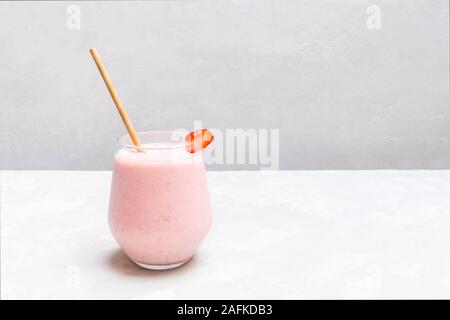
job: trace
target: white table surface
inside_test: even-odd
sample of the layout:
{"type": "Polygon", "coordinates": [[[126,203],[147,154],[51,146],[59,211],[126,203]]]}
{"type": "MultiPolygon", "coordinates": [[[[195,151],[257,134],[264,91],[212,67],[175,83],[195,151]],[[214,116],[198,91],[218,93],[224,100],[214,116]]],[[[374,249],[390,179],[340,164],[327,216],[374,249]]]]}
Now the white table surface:
{"type": "Polygon", "coordinates": [[[214,299],[369,298],[450,298],[450,171],[355,171],[209,172],[208,176],[214,216],[212,229],[194,258],[184,266],[170,271],[148,271],[135,266],[119,249],[109,232],[107,224],[107,210],[111,173],[106,171],[2,171],[1,177],[1,298],[128,299],[214,299]]]}

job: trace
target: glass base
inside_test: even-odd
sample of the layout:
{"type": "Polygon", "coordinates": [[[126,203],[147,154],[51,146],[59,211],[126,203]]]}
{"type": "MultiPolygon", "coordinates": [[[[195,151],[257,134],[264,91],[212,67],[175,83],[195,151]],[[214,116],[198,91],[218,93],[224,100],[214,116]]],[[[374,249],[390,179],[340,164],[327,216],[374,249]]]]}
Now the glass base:
{"type": "Polygon", "coordinates": [[[176,268],[186,263],[189,259],[187,259],[183,261],[178,263],[163,265],[158,265],[146,264],[138,262],[133,260],[134,263],[143,268],[151,270],[166,270],[176,268]]]}

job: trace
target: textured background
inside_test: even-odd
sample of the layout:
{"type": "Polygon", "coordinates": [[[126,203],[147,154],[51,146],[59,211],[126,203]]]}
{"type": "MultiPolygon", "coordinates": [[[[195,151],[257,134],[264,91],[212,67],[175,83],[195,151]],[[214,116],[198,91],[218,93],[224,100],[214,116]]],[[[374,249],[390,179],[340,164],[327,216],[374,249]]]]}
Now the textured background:
{"type": "MultiPolygon", "coordinates": [[[[381,1],[332,1],[241,0],[237,1],[71,2],[81,7],[81,30],[69,30],[66,26],[68,2],[0,3],[0,151],[2,169],[107,169],[111,167],[116,138],[125,131],[87,51],[92,45],[98,48],[138,130],[157,130],[192,126],[194,120],[202,120],[206,127],[223,128],[280,128],[280,161],[282,169],[450,168],[449,130],[449,0],[381,1]],[[366,8],[371,4],[379,4],[382,16],[381,30],[368,30],[366,8]]],[[[214,169],[246,168],[214,166],[214,169]]]]}

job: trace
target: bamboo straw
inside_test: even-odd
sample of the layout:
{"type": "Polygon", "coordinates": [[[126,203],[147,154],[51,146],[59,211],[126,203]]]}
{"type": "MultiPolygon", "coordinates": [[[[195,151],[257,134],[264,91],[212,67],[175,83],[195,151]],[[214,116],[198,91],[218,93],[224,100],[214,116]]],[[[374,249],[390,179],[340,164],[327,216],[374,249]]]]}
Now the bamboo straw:
{"type": "MultiPolygon", "coordinates": [[[[123,105],[107,71],[96,49],[94,48],[90,48],[90,52],[104,81],[109,92],[122,119],[123,122],[129,134],[134,145],[138,147],[141,145],[138,137],[123,105]]],[[[137,148],[138,151],[143,152],[143,148],[137,148]]]]}

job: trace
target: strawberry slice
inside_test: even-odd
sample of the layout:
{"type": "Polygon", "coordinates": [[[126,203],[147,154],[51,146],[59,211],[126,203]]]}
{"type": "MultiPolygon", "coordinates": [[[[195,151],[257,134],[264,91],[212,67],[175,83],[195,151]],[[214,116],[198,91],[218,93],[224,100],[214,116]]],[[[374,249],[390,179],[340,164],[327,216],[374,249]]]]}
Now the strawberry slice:
{"type": "Polygon", "coordinates": [[[192,132],[191,132],[187,135],[185,139],[186,143],[186,150],[191,153],[194,153],[200,150],[204,149],[213,141],[214,137],[212,133],[209,130],[205,129],[201,129],[203,130],[199,130],[192,132]]]}

